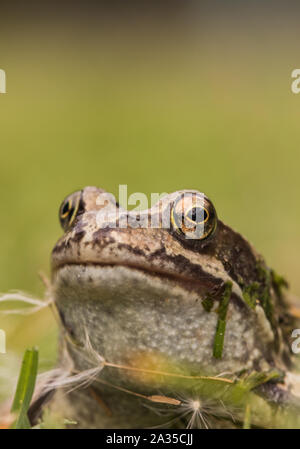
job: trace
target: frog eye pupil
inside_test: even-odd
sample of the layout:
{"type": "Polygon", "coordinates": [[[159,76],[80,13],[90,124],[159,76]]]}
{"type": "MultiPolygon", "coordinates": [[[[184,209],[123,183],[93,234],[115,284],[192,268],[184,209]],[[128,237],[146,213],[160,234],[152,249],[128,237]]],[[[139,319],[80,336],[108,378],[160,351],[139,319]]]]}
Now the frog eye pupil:
{"type": "Polygon", "coordinates": [[[197,223],[200,223],[206,221],[207,217],[207,211],[203,208],[198,207],[194,207],[187,213],[187,217],[191,220],[197,223]]]}
{"type": "Polygon", "coordinates": [[[63,207],[62,211],[62,215],[64,215],[69,212],[69,202],[66,202],[64,206],[63,207]]]}

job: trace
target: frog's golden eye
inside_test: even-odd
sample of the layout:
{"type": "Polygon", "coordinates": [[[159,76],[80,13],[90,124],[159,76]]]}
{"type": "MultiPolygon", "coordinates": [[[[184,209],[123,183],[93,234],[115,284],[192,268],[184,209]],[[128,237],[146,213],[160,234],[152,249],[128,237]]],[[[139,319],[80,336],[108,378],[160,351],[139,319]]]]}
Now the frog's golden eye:
{"type": "Polygon", "coordinates": [[[78,191],[68,196],[63,202],[60,207],[59,212],[59,217],[60,223],[62,227],[65,231],[71,227],[79,213],[82,213],[84,209],[83,206],[82,196],[82,192],[78,191]]]}
{"type": "Polygon", "coordinates": [[[217,215],[214,207],[211,201],[203,194],[196,192],[185,192],[176,199],[171,210],[171,222],[173,227],[178,234],[188,239],[204,240],[213,234],[217,225],[217,215]]]}

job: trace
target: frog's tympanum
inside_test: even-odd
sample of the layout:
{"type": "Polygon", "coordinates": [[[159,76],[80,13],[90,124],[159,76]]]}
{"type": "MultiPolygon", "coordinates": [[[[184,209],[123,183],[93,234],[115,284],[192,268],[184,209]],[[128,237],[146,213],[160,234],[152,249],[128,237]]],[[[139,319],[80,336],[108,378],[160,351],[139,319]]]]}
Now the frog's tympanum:
{"type": "MultiPolygon", "coordinates": [[[[222,376],[233,380],[248,372],[268,373],[275,370],[283,375],[291,367],[290,333],[293,326],[282,288],[283,280],[267,267],[263,259],[245,238],[218,219],[216,210],[208,198],[196,191],[179,191],[166,196],[152,208],[137,214],[124,210],[108,195],[103,197],[104,191],[94,187],[87,187],[67,197],[60,207],[59,215],[64,234],[54,247],[52,254],[52,293],[61,325],[60,352],[60,365],[77,374],[93,368],[103,360],[105,365],[89,382],[70,391],[58,389],[48,394],[43,406],[77,423],[73,427],[109,428],[118,427],[184,426],[184,420],[176,420],[176,405],[187,392],[163,373],[206,376],[222,376]],[[160,409],[169,411],[168,420],[160,409]],[[157,404],[160,397],[165,406],[157,404]]],[[[280,383],[272,382],[269,387],[270,397],[279,399],[283,394],[280,383]]],[[[221,427],[227,419],[233,427],[232,414],[224,414],[221,427]]],[[[219,421],[212,411],[212,427],[219,421]]],[[[264,384],[264,393],[269,389],[264,384]]]]}

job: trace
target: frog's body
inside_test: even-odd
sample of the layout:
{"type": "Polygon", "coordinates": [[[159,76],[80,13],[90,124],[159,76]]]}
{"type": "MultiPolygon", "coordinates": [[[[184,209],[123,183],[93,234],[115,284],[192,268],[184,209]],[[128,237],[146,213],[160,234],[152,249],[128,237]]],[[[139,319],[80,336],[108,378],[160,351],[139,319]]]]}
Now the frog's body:
{"type": "MultiPolygon", "coordinates": [[[[61,211],[66,232],[56,245],[52,254],[52,292],[63,326],[61,364],[67,365],[70,358],[73,371],[79,372],[91,368],[91,362],[85,354],[87,339],[92,348],[109,363],[140,369],[157,369],[174,361],[184,365],[189,372],[214,376],[226,371],[236,375],[244,370],[268,371],[272,369],[285,370],[290,363],[290,352],[285,328],[279,323],[286,321],[289,329],[290,320],[281,292],[273,282],[272,274],[261,257],[243,237],[217,219],[213,206],[207,198],[208,225],[206,238],[187,239],[176,225],[173,209],[183,194],[199,195],[190,191],[177,192],[168,196],[152,209],[141,214],[139,224],[151,216],[161,217],[172,214],[171,227],[109,227],[117,204],[110,200],[104,204],[98,199],[103,190],[87,187],[63,204],[61,211]],[[221,303],[227,286],[230,286],[225,335],[221,347],[216,350],[216,335],[221,303]]],[[[164,419],[145,407],[143,400],[127,393],[124,389],[145,395],[173,393],[162,383],[154,386],[149,380],[137,371],[106,366],[99,374],[100,382],[94,382],[91,389],[81,388],[67,395],[57,392],[51,402],[52,410],[62,410],[66,418],[75,420],[79,427],[147,427],[164,423],[164,419]]],[[[131,213],[123,211],[119,224],[131,213]]]]}

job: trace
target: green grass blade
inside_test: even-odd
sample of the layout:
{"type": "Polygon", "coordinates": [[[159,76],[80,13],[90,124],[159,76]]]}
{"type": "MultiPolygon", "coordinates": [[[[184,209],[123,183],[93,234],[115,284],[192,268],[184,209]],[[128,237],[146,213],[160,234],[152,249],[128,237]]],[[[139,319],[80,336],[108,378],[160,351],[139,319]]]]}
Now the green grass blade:
{"type": "Polygon", "coordinates": [[[245,410],[244,420],[243,427],[245,429],[250,429],[251,427],[251,408],[249,404],[247,404],[245,410]]]}
{"type": "Polygon", "coordinates": [[[226,325],[226,319],[227,311],[232,290],[232,283],[228,281],[225,285],[225,288],[222,299],[219,306],[218,311],[218,319],[215,337],[214,343],[213,354],[214,358],[221,358],[222,356],[224,340],[226,325]]]}
{"type": "Polygon", "coordinates": [[[38,367],[38,350],[34,348],[26,350],[23,359],[21,370],[19,377],[16,391],[14,399],[11,410],[12,413],[17,415],[17,417],[13,427],[19,429],[30,428],[30,424],[27,416],[27,412],[33,395],[36,379],[38,367]]]}

